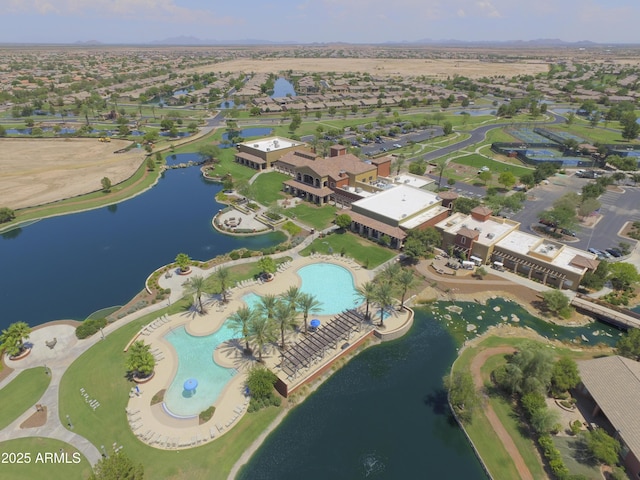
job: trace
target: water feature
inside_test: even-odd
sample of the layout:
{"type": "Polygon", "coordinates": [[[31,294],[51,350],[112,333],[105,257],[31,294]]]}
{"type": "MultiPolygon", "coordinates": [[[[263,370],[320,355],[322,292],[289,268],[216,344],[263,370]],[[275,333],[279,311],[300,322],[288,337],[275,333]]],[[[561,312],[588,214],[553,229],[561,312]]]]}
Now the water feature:
{"type": "Polygon", "coordinates": [[[464,435],[450,417],[442,381],[456,355],[456,345],[443,326],[423,309],[419,309],[411,332],[399,340],[373,347],[361,353],[336,373],[303,403],[290,412],[279,427],[266,440],[237,478],[257,480],[277,478],[283,480],[303,478],[309,480],[443,478],[486,479],[485,475],[464,435]]]}
{"type": "MultiPolygon", "coordinates": [[[[355,307],[362,303],[357,297],[352,275],[346,268],[330,263],[317,263],[300,268],[297,273],[301,278],[300,292],[313,294],[316,300],[320,302],[319,311],[314,313],[321,315],[333,315],[355,307]]],[[[252,309],[258,308],[261,296],[253,293],[243,295],[242,300],[252,309]]]]}
{"type": "Polygon", "coordinates": [[[235,107],[241,108],[245,106],[245,104],[235,104],[234,100],[230,99],[227,99],[219,104],[218,108],[223,109],[231,109],[235,107]]]}
{"type": "Polygon", "coordinates": [[[218,345],[232,338],[234,333],[225,322],[219,330],[209,336],[191,336],[184,327],[175,328],[163,337],[174,347],[178,357],[178,365],[176,373],[164,397],[165,408],[172,414],[183,417],[196,415],[205,410],[215,402],[228,382],[236,373],[235,369],[222,367],[213,360],[213,352],[218,345]],[[197,388],[191,391],[185,391],[185,382],[190,379],[197,379],[197,388]]]}
{"type": "Polygon", "coordinates": [[[271,96],[273,98],[284,97],[289,96],[293,97],[297,95],[296,94],[293,84],[283,77],[279,77],[274,84],[274,90],[271,96]]]}
{"type": "Polygon", "coordinates": [[[494,109],[468,109],[470,110],[464,110],[456,113],[460,115],[464,114],[468,114],[471,116],[495,116],[498,110],[494,109]]]}
{"type": "MultiPolygon", "coordinates": [[[[267,136],[272,133],[272,129],[264,127],[255,127],[251,128],[241,129],[239,133],[242,138],[262,136],[267,136]]],[[[229,140],[228,132],[222,133],[222,140],[227,141],[229,140]]]]}
{"type": "Polygon", "coordinates": [[[272,233],[254,237],[235,238],[221,234],[211,227],[212,216],[224,206],[215,202],[214,197],[222,186],[203,179],[198,167],[165,171],[157,185],[146,192],[129,200],[91,211],[51,218],[0,235],[0,253],[4,274],[0,276],[0,329],[17,320],[28,322],[32,326],[55,319],[83,319],[92,312],[104,307],[124,304],[143,288],[146,277],[155,269],[174,260],[178,253],[183,252],[195,259],[205,260],[237,248],[261,249],[283,241],[282,233],[272,233]]]}

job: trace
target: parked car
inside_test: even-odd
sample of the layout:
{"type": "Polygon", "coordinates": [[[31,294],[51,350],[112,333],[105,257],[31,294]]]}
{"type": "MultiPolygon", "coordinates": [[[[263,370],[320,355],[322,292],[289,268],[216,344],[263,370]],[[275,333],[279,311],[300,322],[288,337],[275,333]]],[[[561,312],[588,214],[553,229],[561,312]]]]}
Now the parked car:
{"type": "Polygon", "coordinates": [[[392,145],[394,146],[392,147],[397,148],[401,148],[403,147],[399,144],[396,143],[392,145]]]}
{"type": "Polygon", "coordinates": [[[566,229],[562,229],[561,231],[563,235],[571,236],[572,237],[576,237],[576,233],[573,231],[566,229]]]}
{"type": "Polygon", "coordinates": [[[611,255],[616,258],[622,257],[622,252],[619,250],[615,248],[612,248],[604,250],[611,255]]]}
{"type": "Polygon", "coordinates": [[[600,253],[597,249],[591,247],[587,250],[591,253],[596,254],[596,255],[600,253]]]}
{"type": "Polygon", "coordinates": [[[554,222],[546,219],[540,218],[539,221],[539,223],[554,228],[558,227],[556,226],[558,225],[554,222]]]}

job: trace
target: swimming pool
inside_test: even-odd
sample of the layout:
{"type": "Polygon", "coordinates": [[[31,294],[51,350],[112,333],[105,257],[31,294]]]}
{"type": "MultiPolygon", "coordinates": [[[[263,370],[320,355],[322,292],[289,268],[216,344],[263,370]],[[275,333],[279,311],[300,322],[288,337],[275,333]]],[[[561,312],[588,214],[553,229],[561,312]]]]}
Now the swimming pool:
{"type": "MultiPolygon", "coordinates": [[[[297,272],[302,281],[300,290],[305,293],[313,294],[321,304],[317,315],[333,315],[358,306],[363,303],[357,298],[352,273],[343,267],[330,263],[317,263],[300,268],[297,272]]],[[[241,297],[252,310],[260,303],[260,296],[250,293],[241,297]]]]}
{"type": "Polygon", "coordinates": [[[184,326],[174,329],[163,337],[174,347],[178,357],[178,368],[175,376],[170,386],[165,393],[164,400],[165,407],[172,415],[180,417],[188,417],[197,415],[202,411],[213,405],[230,379],[237,373],[235,369],[222,367],[213,361],[213,352],[218,345],[234,337],[234,333],[225,322],[221,328],[213,334],[205,336],[193,336],[188,333],[184,326]],[[190,378],[198,379],[198,386],[194,395],[187,394],[184,390],[184,382],[190,378]]]}

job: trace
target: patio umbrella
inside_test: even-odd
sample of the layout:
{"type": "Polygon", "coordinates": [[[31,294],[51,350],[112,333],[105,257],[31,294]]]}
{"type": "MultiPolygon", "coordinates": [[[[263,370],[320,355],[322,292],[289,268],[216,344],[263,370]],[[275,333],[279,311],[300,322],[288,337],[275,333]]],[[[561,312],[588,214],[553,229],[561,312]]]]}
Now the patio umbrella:
{"type": "Polygon", "coordinates": [[[310,322],[310,326],[313,328],[317,328],[321,325],[321,321],[318,319],[312,319],[310,322]]]}
{"type": "Polygon", "coordinates": [[[183,386],[184,390],[190,392],[195,391],[198,385],[198,381],[194,378],[190,378],[185,381],[183,386]]]}

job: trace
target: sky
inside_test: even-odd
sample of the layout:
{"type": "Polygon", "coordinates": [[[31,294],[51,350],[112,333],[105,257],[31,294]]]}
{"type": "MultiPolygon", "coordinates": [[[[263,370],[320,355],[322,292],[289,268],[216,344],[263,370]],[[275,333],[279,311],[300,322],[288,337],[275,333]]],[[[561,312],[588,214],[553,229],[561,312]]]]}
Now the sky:
{"type": "Polygon", "coordinates": [[[604,44],[639,43],[640,0],[243,0],[239,2],[224,0],[0,0],[0,43],[73,43],[77,41],[97,41],[109,44],[148,43],[173,37],[190,36],[205,40],[231,42],[246,39],[308,43],[320,42],[374,43],[453,39],[468,41],[505,41],[556,38],[570,42],[586,40],[604,44]]]}

